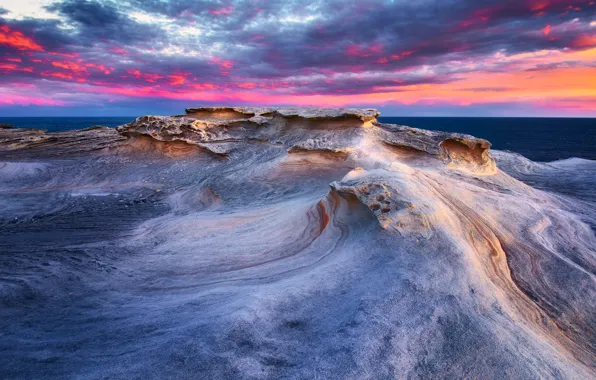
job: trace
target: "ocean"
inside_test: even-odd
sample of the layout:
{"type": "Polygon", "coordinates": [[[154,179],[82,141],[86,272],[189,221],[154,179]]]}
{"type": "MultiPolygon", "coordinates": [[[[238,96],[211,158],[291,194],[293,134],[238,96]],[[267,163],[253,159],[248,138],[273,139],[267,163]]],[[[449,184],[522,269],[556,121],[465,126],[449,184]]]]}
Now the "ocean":
{"type": "MultiPolygon", "coordinates": [[[[594,359],[596,223],[596,160],[574,158],[539,164],[514,153],[493,151],[499,170],[495,172],[490,162],[451,160],[449,166],[435,156],[410,152],[422,142],[436,147],[441,141],[408,134],[401,141],[403,149],[385,149],[391,139],[378,128],[361,128],[360,133],[338,128],[295,128],[289,134],[284,126],[293,119],[270,121],[259,130],[250,128],[231,132],[234,143],[191,148],[141,139],[124,147],[97,152],[91,148],[117,146],[108,136],[91,141],[64,136],[42,140],[25,136],[11,140],[12,133],[0,131],[0,174],[0,379],[229,379],[386,378],[398,373],[407,378],[593,378],[594,359]],[[319,154],[326,147],[338,149],[337,154],[319,154]],[[285,153],[288,146],[298,147],[296,154],[285,153]],[[309,143],[313,138],[324,142],[319,146],[309,143]],[[255,137],[272,142],[254,144],[255,137]]],[[[592,122],[549,120],[384,118],[402,124],[467,132],[494,140],[496,148],[517,149],[531,156],[560,158],[559,151],[572,156],[594,155],[587,136],[595,130],[592,122]]],[[[0,122],[55,130],[122,124],[131,118],[5,119],[0,122]]]]}
{"type": "Polygon", "coordinates": [[[0,124],[10,124],[17,128],[29,128],[42,129],[51,132],[66,130],[71,130],[82,129],[98,125],[110,127],[116,127],[133,121],[135,117],[132,116],[128,117],[0,117],[0,124]]]}
{"type": "Polygon", "coordinates": [[[485,118],[471,117],[467,118],[443,117],[382,117],[378,120],[385,123],[401,124],[417,128],[464,133],[488,140],[492,143],[492,149],[512,151],[520,154],[534,161],[544,162],[553,161],[575,157],[596,160],[596,118],[485,118]]]}
{"type": "MultiPolygon", "coordinates": [[[[512,151],[520,154],[534,161],[546,162],[575,157],[596,160],[596,118],[487,118],[471,117],[467,118],[457,117],[380,117],[379,122],[401,124],[417,128],[464,133],[489,140],[493,144],[492,149],[512,151]]],[[[115,127],[131,121],[135,117],[27,117],[23,118],[5,117],[0,117],[0,123],[11,124],[19,128],[35,128],[53,131],[81,129],[97,125],[115,127]]]]}

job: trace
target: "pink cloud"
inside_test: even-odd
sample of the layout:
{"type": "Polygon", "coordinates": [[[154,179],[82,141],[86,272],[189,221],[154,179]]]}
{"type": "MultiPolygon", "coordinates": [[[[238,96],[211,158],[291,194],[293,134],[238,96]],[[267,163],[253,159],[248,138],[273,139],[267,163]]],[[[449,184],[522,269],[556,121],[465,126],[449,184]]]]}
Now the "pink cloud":
{"type": "Polygon", "coordinates": [[[114,70],[113,66],[112,68],[109,68],[101,64],[88,63],[84,66],[96,69],[102,72],[107,75],[108,75],[114,70]]]}
{"type": "Polygon", "coordinates": [[[12,94],[0,94],[0,104],[5,105],[42,105],[49,106],[63,106],[66,104],[64,102],[51,99],[42,98],[40,97],[24,96],[12,94]]]}
{"type": "Polygon", "coordinates": [[[210,10],[210,13],[214,15],[227,15],[232,13],[233,12],[233,8],[230,4],[230,6],[224,8],[218,9],[210,10]]]}
{"type": "Polygon", "coordinates": [[[74,62],[66,61],[55,61],[51,62],[52,66],[68,70],[70,70],[78,74],[81,73],[86,73],[87,69],[84,67],[74,62]]]}
{"type": "Polygon", "coordinates": [[[391,59],[396,60],[402,59],[414,53],[415,51],[411,50],[413,51],[403,51],[403,52],[391,55],[391,59]]]}
{"type": "Polygon", "coordinates": [[[45,71],[40,73],[41,76],[52,77],[63,79],[73,79],[73,77],[70,73],[56,72],[45,71]]]}
{"type": "Polygon", "coordinates": [[[362,57],[368,57],[374,54],[383,53],[383,45],[377,43],[370,46],[366,46],[361,44],[351,45],[347,46],[345,53],[347,56],[362,57]]]}
{"type": "Polygon", "coordinates": [[[80,54],[76,53],[70,53],[52,52],[48,52],[49,55],[58,56],[69,58],[78,58],[80,54]]]}
{"type": "Polygon", "coordinates": [[[129,54],[128,51],[119,47],[114,47],[110,49],[109,52],[120,55],[125,56],[126,56],[129,54]]]}
{"type": "Polygon", "coordinates": [[[200,90],[214,90],[219,88],[218,86],[210,83],[195,83],[188,85],[192,88],[200,90]]]}
{"type": "Polygon", "coordinates": [[[168,76],[169,80],[170,78],[169,84],[176,86],[182,85],[186,83],[187,77],[191,73],[175,73],[168,76]]]}
{"type": "Polygon", "coordinates": [[[144,73],[137,69],[133,69],[135,70],[129,70],[126,72],[132,75],[137,79],[141,79],[149,83],[154,83],[158,80],[164,78],[164,76],[152,73],[144,73]]]}
{"type": "Polygon", "coordinates": [[[241,88],[250,89],[255,88],[256,84],[252,82],[247,82],[243,83],[238,83],[237,86],[241,88]]]}
{"type": "Polygon", "coordinates": [[[211,62],[225,69],[230,69],[234,67],[233,62],[229,60],[224,60],[218,57],[213,57],[212,59],[211,57],[211,62]]]}

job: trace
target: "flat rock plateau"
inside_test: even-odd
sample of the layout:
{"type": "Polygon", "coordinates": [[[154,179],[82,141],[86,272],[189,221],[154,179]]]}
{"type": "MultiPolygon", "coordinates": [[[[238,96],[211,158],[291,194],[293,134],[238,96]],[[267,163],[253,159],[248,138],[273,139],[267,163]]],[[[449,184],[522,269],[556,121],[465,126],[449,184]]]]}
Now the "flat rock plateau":
{"type": "Polygon", "coordinates": [[[379,123],[375,109],[266,108],[201,107],[173,117],[144,116],[116,129],[101,127],[53,133],[30,129],[0,128],[0,378],[5,379],[473,379],[596,379],[596,161],[575,159],[538,164],[511,152],[491,151],[489,142],[475,137],[379,123]]]}

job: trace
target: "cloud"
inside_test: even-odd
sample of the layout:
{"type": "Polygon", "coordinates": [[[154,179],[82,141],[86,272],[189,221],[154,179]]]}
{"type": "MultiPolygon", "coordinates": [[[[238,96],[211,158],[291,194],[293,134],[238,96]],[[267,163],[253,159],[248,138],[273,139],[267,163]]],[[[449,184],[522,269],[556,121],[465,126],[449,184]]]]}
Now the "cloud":
{"type": "Polygon", "coordinates": [[[18,50],[25,51],[44,51],[43,47],[37,43],[31,38],[25,35],[21,32],[13,29],[7,25],[2,25],[0,28],[0,44],[11,47],[18,50]]]}
{"type": "Polygon", "coordinates": [[[330,96],[337,96],[353,104],[357,95],[370,102],[431,102],[443,100],[453,103],[454,107],[476,101],[472,94],[508,96],[522,102],[549,97],[548,92],[522,93],[520,83],[493,83],[485,78],[496,78],[508,73],[529,76],[528,72],[552,71],[560,73],[552,85],[567,96],[577,90],[584,102],[589,83],[570,86],[576,75],[594,67],[594,3],[586,0],[564,1],[557,0],[505,2],[493,0],[463,0],[377,1],[357,2],[333,0],[290,1],[238,0],[205,1],[185,0],[60,0],[44,7],[54,18],[9,18],[11,12],[0,12],[0,87],[7,88],[22,82],[42,87],[66,105],[115,101],[124,104],[127,97],[152,99],[229,100],[251,98],[266,102],[284,99],[289,103],[303,104],[318,97],[332,103],[330,96]],[[84,93],[85,97],[68,95],[84,93]]]}
{"type": "Polygon", "coordinates": [[[67,1],[56,3],[47,7],[49,11],[56,12],[70,20],[84,27],[95,28],[100,28],[122,22],[124,19],[111,3],[101,3],[97,1],[83,0],[67,0],[67,1]]]}
{"type": "Polygon", "coordinates": [[[479,92],[504,92],[509,91],[514,89],[516,88],[510,87],[477,87],[473,88],[465,88],[461,89],[464,91],[479,92]]]}
{"type": "Polygon", "coordinates": [[[115,3],[110,1],[88,0],[66,0],[61,2],[55,3],[46,7],[47,11],[54,12],[63,17],[65,21],[74,27],[78,36],[84,40],[88,44],[92,44],[97,41],[115,40],[124,43],[150,40],[158,36],[160,32],[159,27],[152,26],[138,22],[129,17],[120,10],[115,3]]]}

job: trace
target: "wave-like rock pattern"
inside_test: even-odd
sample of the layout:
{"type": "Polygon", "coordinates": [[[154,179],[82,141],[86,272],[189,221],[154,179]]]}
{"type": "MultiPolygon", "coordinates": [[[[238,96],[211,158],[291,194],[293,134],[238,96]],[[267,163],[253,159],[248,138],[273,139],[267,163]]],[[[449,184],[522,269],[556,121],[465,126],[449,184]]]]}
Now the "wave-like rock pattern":
{"type": "Polygon", "coordinates": [[[0,128],[0,378],[256,378],[512,378],[595,378],[596,285],[596,194],[590,180],[596,177],[596,163],[587,159],[538,164],[511,153],[490,151],[490,142],[467,135],[423,130],[377,122],[378,111],[369,109],[201,107],[173,117],[144,116],[120,127],[50,133],[34,130],[0,128]]]}
{"type": "Polygon", "coordinates": [[[118,133],[115,129],[102,126],[95,126],[82,130],[51,132],[35,129],[0,129],[0,154],[6,157],[12,157],[22,155],[25,157],[34,155],[33,151],[45,157],[49,156],[82,154],[106,148],[115,147],[121,142],[127,140],[126,137],[118,133]]]}

